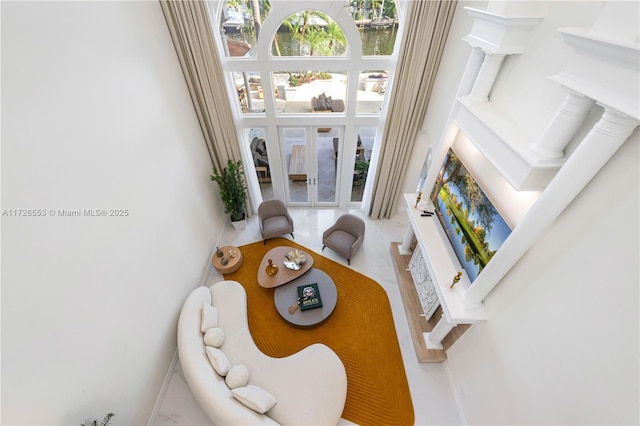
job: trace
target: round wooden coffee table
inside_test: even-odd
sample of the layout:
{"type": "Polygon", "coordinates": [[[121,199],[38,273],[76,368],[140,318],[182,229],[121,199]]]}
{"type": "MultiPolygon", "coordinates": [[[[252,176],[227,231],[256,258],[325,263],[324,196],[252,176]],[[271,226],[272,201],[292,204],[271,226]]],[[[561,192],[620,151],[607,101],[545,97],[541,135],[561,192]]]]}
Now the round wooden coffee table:
{"type": "Polygon", "coordinates": [[[215,251],[212,257],[212,263],[215,269],[219,272],[223,274],[229,274],[235,272],[241,265],[243,260],[241,251],[237,247],[231,246],[223,246],[221,249],[223,253],[223,257],[220,259],[215,251]],[[224,266],[222,263],[222,258],[226,258],[228,262],[224,266]],[[231,255],[231,251],[235,251],[236,254],[233,258],[231,255]]]}
{"type": "Polygon", "coordinates": [[[287,283],[276,288],[274,294],[274,301],[278,312],[286,322],[294,326],[304,328],[310,328],[322,324],[330,317],[334,310],[337,302],[337,289],[332,279],[324,272],[316,268],[312,268],[301,276],[287,283]],[[299,307],[293,314],[289,314],[289,307],[296,304],[298,296],[297,287],[313,283],[317,283],[322,303],[322,307],[302,311],[299,307]]]}

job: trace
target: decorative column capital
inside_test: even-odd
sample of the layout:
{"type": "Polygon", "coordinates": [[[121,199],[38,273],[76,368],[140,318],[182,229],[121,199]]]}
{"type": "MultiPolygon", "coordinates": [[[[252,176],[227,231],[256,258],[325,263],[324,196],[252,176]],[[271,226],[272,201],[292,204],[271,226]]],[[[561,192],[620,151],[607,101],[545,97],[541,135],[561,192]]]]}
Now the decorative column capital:
{"type": "Polygon", "coordinates": [[[512,17],[500,15],[475,8],[465,7],[465,9],[474,22],[471,31],[463,40],[467,41],[472,47],[478,47],[487,53],[498,54],[518,54],[523,52],[524,46],[528,41],[530,36],[530,31],[544,19],[540,17],[512,17]]]}
{"type": "Polygon", "coordinates": [[[549,78],[565,87],[594,99],[599,102],[610,106],[633,118],[640,119],[640,79],[638,79],[640,46],[636,43],[604,37],[579,28],[558,28],[565,43],[572,48],[574,53],[568,57],[564,69],[557,74],[549,78]]]}
{"type": "Polygon", "coordinates": [[[637,119],[604,104],[600,103],[599,104],[604,107],[604,112],[600,120],[593,126],[593,131],[605,136],[626,140],[633,132],[638,125],[640,125],[640,120],[637,119]]]}

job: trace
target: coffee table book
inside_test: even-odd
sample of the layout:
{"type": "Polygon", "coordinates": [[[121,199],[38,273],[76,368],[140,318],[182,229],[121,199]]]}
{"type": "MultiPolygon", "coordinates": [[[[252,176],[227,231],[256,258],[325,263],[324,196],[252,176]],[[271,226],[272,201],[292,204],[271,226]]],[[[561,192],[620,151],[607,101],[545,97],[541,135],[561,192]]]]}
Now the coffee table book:
{"type": "Polygon", "coordinates": [[[322,302],[320,294],[317,283],[308,284],[297,286],[298,299],[301,311],[322,307],[322,302]]]}

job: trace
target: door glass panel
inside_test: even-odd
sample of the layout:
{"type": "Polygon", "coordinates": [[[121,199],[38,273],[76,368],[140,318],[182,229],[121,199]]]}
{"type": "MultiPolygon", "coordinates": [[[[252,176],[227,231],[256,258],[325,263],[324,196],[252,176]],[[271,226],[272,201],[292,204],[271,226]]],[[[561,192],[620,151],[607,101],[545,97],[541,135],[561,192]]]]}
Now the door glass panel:
{"type": "Polygon", "coordinates": [[[253,164],[263,200],[270,200],[275,198],[272,183],[267,141],[264,128],[250,128],[244,130],[244,139],[249,145],[249,151],[253,159],[253,164]]]}
{"type": "Polygon", "coordinates": [[[366,184],[373,146],[376,134],[376,128],[372,127],[361,127],[357,129],[358,135],[357,141],[356,154],[353,160],[353,180],[351,196],[351,202],[361,202],[365,185],[366,184]]]}
{"type": "Polygon", "coordinates": [[[287,176],[289,200],[292,203],[305,203],[309,202],[309,198],[307,180],[308,175],[306,159],[306,153],[308,146],[305,128],[283,128],[281,134],[282,141],[285,158],[284,163],[286,167],[285,174],[287,176]]]}
{"type": "Polygon", "coordinates": [[[317,148],[316,164],[317,174],[317,201],[320,203],[335,203],[337,199],[336,192],[338,177],[337,178],[338,154],[341,149],[338,129],[330,128],[318,128],[316,144],[317,148]]]}

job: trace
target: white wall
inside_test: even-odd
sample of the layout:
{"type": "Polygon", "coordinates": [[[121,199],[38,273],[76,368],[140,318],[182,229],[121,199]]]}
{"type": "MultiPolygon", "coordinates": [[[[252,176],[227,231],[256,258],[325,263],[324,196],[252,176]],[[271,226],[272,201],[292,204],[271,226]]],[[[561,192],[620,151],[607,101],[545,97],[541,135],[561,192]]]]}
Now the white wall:
{"type": "Polygon", "coordinates": [[[634,135],[507,275],[484,302],[491,318],[486,322],[476,325],[448,351],[448,360],[468,424],[639,424],[639,311],[638,234],[639,201],[638,164],[640,141],[637,130],[634,135]]]}
{"type": "Polygon", "coordinates": [[[77,424],[115,411],[114,424],[146,424],[175,349],[175,328],[180,307],[188,292],[198,285],[225,220],[215,186],[209,179],[211,164],[158,2],[2,2],[2,209],[70,209],[128,209],[127,217],[61,217],[47,213],[46,217],[2,217],[2,424],[77,424]]]}
{"type": "MultiPolygon", "coordinates": [[[[455,389],[468,424],[638,424],[639,420],[639,281],[638,261],[639,211],[639,137],[638,129],[630,139],[505,277],[485,301],[490,320],[474,326],[448,352],[448,363],[452,373],[455,389]]],[[[562,69],[566,49],[556,28],[560,26],[590,26],[603,6],[603,2],[539,2],[529,4],[545,17],[523,55],[507,59],[490,96],[494,105],[535,139],[543,130],[567,92],[546,78],[562,69]]],[[[445,128],[439,108],[450,109],[454,93],[449,89],[430,103],[423,129],[434,137],[445,128]]],[[[445,58],[468,57],[468,47],[448,41],[445,58]]],[[[459,28],[465,28],[466,16],[458,13],[459,28]]],[[[578,133],[582,137],[595,118],[590,116],[587,126],[578,133]]],[[[520,1],[516,6],[522,11],[528,6],[520,1]]]]}
{"type": "MultiPolygon", "coordinates": [[[[601,1],[565,1],[529,2],[525,1],[516,3],[520,11],[528,7],[532,15],[544,18],[531,32],[530,41],[524,47],[524,53],[520,55],[510,55],[506,57],[490,94],[490,98],[494,108],[504,114],[506,118],[517,124],[532,142],[539,139],[566,96],[567,90],[548,78],[564,70],[574,51],[563,40],[561,34],[557,29],[563,27],[577,27],[590,28],[595,21],[605,2],[601,1]]],[[[573,152],[574,144],[567,149],[567,153],[573,152]]]]}

